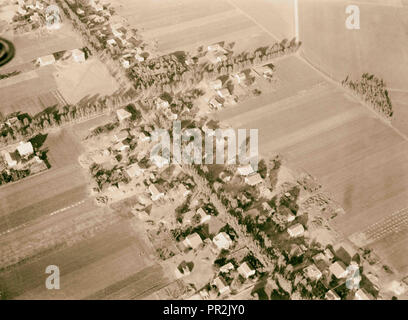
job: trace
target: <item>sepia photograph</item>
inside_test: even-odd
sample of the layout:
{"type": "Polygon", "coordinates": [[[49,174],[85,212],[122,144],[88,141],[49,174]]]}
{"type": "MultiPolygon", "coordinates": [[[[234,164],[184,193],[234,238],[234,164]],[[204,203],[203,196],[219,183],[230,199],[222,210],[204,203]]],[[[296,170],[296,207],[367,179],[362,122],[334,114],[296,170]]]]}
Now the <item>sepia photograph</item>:
{"type": "Polygon", "coordinates": [[[408,300],[408,0],[0,0],[0,300],[133,300],[140,309],[151,308],[163,319],[211,317],[251,319],[257,308],[279,307],[283,300],[302,300],[305,307],[313,300],[408,300]]]}

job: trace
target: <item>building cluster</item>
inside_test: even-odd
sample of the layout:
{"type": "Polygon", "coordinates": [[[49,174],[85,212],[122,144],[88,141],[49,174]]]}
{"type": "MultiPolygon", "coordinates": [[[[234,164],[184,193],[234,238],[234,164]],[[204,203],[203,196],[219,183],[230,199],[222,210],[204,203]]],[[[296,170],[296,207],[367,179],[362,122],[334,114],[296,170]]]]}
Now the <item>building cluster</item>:
{"type": "Polygon", "coordinates": [[[46,163],[41,159],[36,154],[32,145],[30,141],[26,142],[22,141],[15,147],[5,150],[1,151],[0,176],[0,185],[19,180],[25,177],[42,171],[47,169],[46,163]]]}
{"type": "MultiPolygon", "coordinates": [[[[15,32],[27,32],[33,30],[43,27],[47,23],[54,23],[46,19],[50,19],[46,11],[51,2],[47,0],[18,0],[18,7],[14,17],[13,18],[13,26],[15,32]]],[[[59,15],[57,18],[55,19],[60,19],[59,15]]]]}

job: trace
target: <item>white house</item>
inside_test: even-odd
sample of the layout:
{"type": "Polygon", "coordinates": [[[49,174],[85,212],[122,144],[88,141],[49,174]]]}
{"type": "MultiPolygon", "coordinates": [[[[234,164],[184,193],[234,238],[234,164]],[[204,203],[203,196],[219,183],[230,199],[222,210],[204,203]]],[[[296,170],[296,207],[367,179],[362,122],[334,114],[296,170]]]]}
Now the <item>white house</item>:
{"type": "Polygon", "coordinates": [[[346,266],[340,261],[335,261],[329,268],[330,272],[338,279],[341,279],[347,277],[348,272],[346,266]]]}
{"type": "Polygon", "coordinates": [[[211,218],[211,216],[206,213],[202,208],[199,208],[197,211],[197,213],[200,217],[200,224],[208,222],[211,218]]]}
{"type": "Polygon", "coordinates": [[[216,43],[218,44],[209,45],[207,48],[208,51],[220,51],[224,49],[219,45],[221,44],[216,43]]]}
{"type": "Polygon", "coordinates": [[[215,278],[212,284],[217,287],[218,290],[220,294],[221,295],[230,293],[230,289],[228,285],[219,277],[218,277],[216,278],[215,278]]]}
{"type": "Polygon", "coordinates": [[[341,300],[341,299],[335,291],[331,290],[329,290],[326,294],[325,296],[326,300],[341,300]]]}
{"type": "Polygon", "coordinates": [[[223,232],[222,232],[218,234],[213,238],[213,243],[216,245],[219,250],[223,249],[227,250],[231,247],[233,243],[231,239],[227,233],[223,232]]]}
{"type": "Polygon", "coordinates": [[[215,80],[209,82],[211,83],[209,83],[211,88],[215,90],[218,90],[222,88],[222,81],[219,79],[215,80]]]}
{"type": "Polygon", "coordinates": [[[315,281],[319,280],[322,276],[322,274],[320,270],[319,270],[315,264],[311,264],[304,269],[305,273],[305,274],[311,281],[315,281]]]}
{"type": "Polygon", "coordinates": [[[17,165],[17,161],[14,159],[12,157],[9,152],[5,151],[3,151],[3,157],[6,162],[8,167],[12,168],[17,165]]]}
{"type": "Polygon", "coordinates": [[[248,164],[244,166],[242,166],[237,168],[238,173],[243,176],[247,176],[252,174],[256,171],[254,171],[252,166],[250,165],[252,164],[248,164]]]}
{"type": "Polygon", "coordinates": [[[125,120],[131,117],[132,115],[131,113],[122,108],[117,110],[116,109],[116,113],[119,120],[121,123],[124,119],[125,120]]]}
{"type": "Polygon", "coordinates": [[[140,56],[140,54],[135,54],[135,56],[134,56],[137,61],[139,62],[143,62],[145,60],[144,57],[140,56]]]}
{"type": "Polygon", "coordinates": [[[163,196],[164,198],[164,193],[159,191],[155,185],[153,184],[152,183],[149,187],[149,192],[150,190],[152,200],[155,201],[161,199],[163,196]]]}
{"type": "Polygon", "coordinates": [[[203,242],[201,238],[197,233],[193,233],[193,234],[187,236],[183,243],[186,247],[189,247],[193,249],[197,249],[203,242]]]}
{"type": "Polygon", "coordinates": [[[165,166],[165,165],[169,165],[170,162],[168,158],[163,157],[159,155],[155,155],[151,157],[152,164],[153,163],[159,168],[161,168],[165,166]]]}
{"type": "Polygon", "coordinates": [[[128,132],[127,130],[123,130],[118,133],[114,135],[114,139],[117,143],[118,142],[125,140],[128,136],[128,132]]]}
{"type": "Polygon", "coordinates": [[[116,39],[109,39],[107,40],[107,44],[109,47],[113,47],[117,46],[117,44],[115,40],[116,39]]]}
{"type": "Polygon", "coordinates": [[[228,89],[227,88],[224,88],[217,90],[217,93],[220,97],[225,99],[226,98],[230,96],[230,93],[228,89]]]}
{"type": "Polygon", "coordinates": [[[234,76],[236,79],[238,83],[242,83],[246,80],[246,76],[245,73],[241,72],[242,73],[235,74],[234,76]]]}
{"type": "Polygon", "coordinates": [[[355,294],[354,299],[355,300],[372,300],[372,299],[369,293],[364,289],[358,289],[355,294]]]}
{"type": "Polygon", "coordinates": [[[130,178],[136,177],[140,176],[143,172],[144,170],[139,167],[138,164],[134,164],[130,166],[126,169],[126,172],[130,178]]]}
{"type": "Polygon", "coordinates": [[[21,142],[20,143],[17,148],[17,150],[20,156],[24,158],[25,157],[27,157],[34,153],[33,147],[31,143],[32,142],[25,142],[27,143],[21,142]]]}
{"type": "Polygon", "coordinates": [[[251,269],[247,263],[245,262],[238,267],[238,273],[246,279],[247,279],[255,274],[255,270],[251,269]]]}
{"type": "Polygon", "coordinates": [[[262,177],[258,174],[260,173],[258,173],[245,177],[245,182],[251,186],[257,185],[263,181],[262,177]]]}
{"type": "Polygon", "coordinates": [[[55,63],[55,59],[53,55],[45,55],[47,56],[39,57],[37,60],[37,64],[38,62],[40,66],[45,66],[50,65],[55,63]]]}
{"type": "Polygon", "coordinates": [[[118,151],[124,151],[130,148],[131,147],[127,144],[123,143],[123,141],[120,141],[113,145],[113,148],[118,151]]]}
{"type": "Polygon", "coordinates": [[[296,224],[288,228],[287,231],[289,233],[290,237],[298,237],[304,234],[304,230],[305,232],[303,225],[299,223],[296,224]]]}
{"type": "Polygon", "coordinates": [[[215,109],[221,109],[223,106],[224,105],[220,102],[214,97],[209,100],[209,105],[215,109]]]}
{"type": "Polygon", "coordinates": [[[157,98],[155,103],[157,108],[159,109],[164,108],[168,108],[169,106],[169,102],[160,98],[157,98]]]}
{"type": "Polygon", "coordinates": [[[78,49],[73,49],[71,52],[73,58],[75,62],[76,62],[80,63],[85,61],[85,54],[82,50],[78,49]]]}
{"type": "Polygon", "coordinates": [[[221,273],[227,273],[232,270],[234,270],[234,265],[230,262],[226,264],[221,267],[220,270],[221,273]]]}

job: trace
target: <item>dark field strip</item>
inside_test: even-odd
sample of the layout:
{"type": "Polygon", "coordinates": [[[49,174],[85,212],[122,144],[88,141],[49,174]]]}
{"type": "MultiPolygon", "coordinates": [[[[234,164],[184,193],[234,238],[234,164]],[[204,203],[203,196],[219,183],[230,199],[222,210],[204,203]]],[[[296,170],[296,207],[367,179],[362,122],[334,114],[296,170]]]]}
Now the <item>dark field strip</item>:
{"type": "Polygon", "coordinates": [[[169,284],[169,282],[163,275],[162,267],[158,265],[154,265],[145,268],[135,274],[89,296],[84,299],[89,300],[96,300],[119,299],[141,299],[147,296],[169,284]]]}
{"type": "Polygon", "coordinates": [[[54,211],[62,208],[68,204],[73,204],[83,199],[86,187],[83,185],[68,190],[56,196],[54,196],[32,204],[31,205],[4,215],[0,219],[0,233],[19,226],[23,224],[34,220],[44,215],[49,214],[54,211]]]}

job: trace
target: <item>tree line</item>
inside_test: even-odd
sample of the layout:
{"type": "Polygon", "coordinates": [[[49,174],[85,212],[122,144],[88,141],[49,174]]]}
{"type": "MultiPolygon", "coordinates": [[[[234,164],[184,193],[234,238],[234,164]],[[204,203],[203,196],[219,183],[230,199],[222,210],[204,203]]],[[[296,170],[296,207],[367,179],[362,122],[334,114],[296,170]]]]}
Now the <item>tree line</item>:
{"type": "Polygon", "coordinates": [[[361,79],[353,81],[349,76],[344,80],[342,81],[342,85],[350,89],[359,96],[363,98],[365,102],[369,103],[374,109],[382,114],[387,118],[391,118],[393,114],[392,102],[391,101],[388,90],[386,88],[385,82],[381,79],[372,74],[366,73],[361,75],[361,79]]]}

